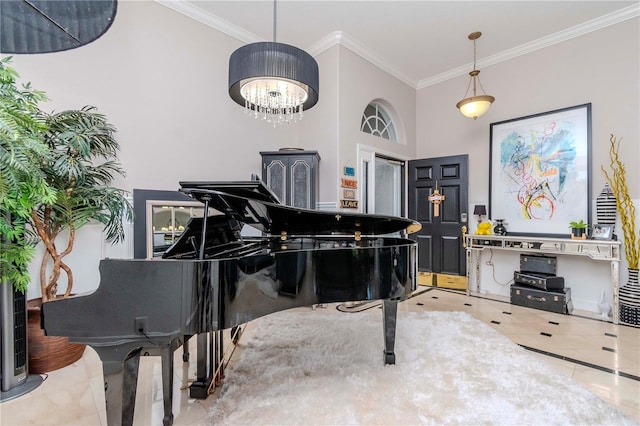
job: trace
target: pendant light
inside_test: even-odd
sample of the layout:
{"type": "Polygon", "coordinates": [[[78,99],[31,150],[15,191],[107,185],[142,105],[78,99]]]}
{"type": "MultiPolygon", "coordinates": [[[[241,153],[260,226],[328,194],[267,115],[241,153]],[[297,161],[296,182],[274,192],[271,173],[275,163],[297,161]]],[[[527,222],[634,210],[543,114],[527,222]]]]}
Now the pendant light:
{"type": "Polygon", "coordinates": [[[314,106],[318,100],[319,77],[318,64],[312,56],[299,48],[286,44],[276,42],[276,1],[274,0],[273,25],[273,42],[259,42],[246,45],[233,52],[229,61],[229,95],[235,102],[244,107],[247,113],[271,123],[278,124],[294,122],[302,119],[303,112],[314,106]]]}
{"type": "Polygon", "coordinates": [[[495,99],[493,96],[487,95],[482,86],[479,77],[480,71],[476,69],[476,40],[483,34],[480,32],[473,32],[467,37],[474,42],[474,49],[473,70],[469,73],[470,79],[465,98],[458,102],[456,106],[464,116],[475,119],[487,112],[489,108],[495,99]],[[479,84],[484,94],[482,95],[476,95],[476,84],[479,84]],[[467,94],[471,85],[473,82],[473,96],[466,98],[467,94]]]}

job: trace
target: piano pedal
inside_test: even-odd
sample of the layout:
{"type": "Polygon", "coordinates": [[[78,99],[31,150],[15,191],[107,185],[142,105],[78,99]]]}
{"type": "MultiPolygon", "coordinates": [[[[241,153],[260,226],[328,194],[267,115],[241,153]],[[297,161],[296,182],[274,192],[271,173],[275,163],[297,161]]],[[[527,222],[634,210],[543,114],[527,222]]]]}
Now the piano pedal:
{"type": "Polygon", "coordinates": [[[212,381],[208,379],[202,381],[194,381],[189,387],[189,397],[196,399],[206,399],[209,394],[209,390],[212,386],[212,381]]]}

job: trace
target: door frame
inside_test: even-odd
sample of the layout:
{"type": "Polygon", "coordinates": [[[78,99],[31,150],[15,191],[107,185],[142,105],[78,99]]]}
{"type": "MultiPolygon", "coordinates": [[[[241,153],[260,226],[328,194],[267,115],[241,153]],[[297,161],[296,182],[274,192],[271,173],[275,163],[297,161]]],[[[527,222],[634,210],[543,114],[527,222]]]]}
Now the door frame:
{"type": "Polygon", "coordinates": [[[408,212],[408,195],[407,191],[408,165],[408,161],[412,159],[408,156],[363,144],[357,142],[357,161],[358,179],[362,185],[358,195],[360,202],[359,212],[364,212],[366,205],[375,205],[375,160],[376,154],[380,156],[384,157],[404,163],[404,182],[401,189],[403,196],[402,206],[403,216],[407,218],[408,212]],[[368,177],[364,175],[364,169],[362,165],[366,160],[370,165],[368,177]],[[365,188],[369,188],[367,200],[365,198],[365,188]]]}

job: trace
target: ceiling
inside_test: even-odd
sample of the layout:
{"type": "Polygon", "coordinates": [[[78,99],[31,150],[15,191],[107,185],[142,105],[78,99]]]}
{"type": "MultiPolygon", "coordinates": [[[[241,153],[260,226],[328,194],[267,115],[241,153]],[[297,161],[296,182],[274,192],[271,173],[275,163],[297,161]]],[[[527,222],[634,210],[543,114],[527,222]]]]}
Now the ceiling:
{"type": "MultiPolygon", "coordinates": [[[[413,87],[417,89],[468,73],[473,67],[473,42],[467,38],[471,32],[482,31],[482,37],[477,40],[477,64],[480,69],[622,21],[640,16],[640,1],[415,1],[336,1],[280,0],[276,2],[276,41],[294,45],[316,55],[338,42],[413,87]]],[[[204,1],[200,0],[154,0],[247,43],[273,40],[274,2],[267,0],[204,1]]]]}

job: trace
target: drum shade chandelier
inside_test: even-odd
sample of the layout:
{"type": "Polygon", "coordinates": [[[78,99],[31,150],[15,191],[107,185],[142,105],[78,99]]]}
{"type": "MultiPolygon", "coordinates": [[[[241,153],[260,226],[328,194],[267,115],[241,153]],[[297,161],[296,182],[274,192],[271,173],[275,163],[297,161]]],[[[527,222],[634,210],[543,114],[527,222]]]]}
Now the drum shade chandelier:
{"type": "Polygon", "coordinates": [[[294,122],[302,119],[303,111],[312,108],[318,101],[319,78],[318,65],[313,57],[299,48],[286,44],[276,42],[276,3],[274,0],[273,27],[273,42],[257,42],[241,47],[232,53],[229,63],[229,95],[238,104],[245,107],[245,112],[274,124],[272,125],[294,122]]]}
{"type": "Polygon", "coordinates": [[[479,78],[480,71],[476,69],[476,40],[483,34],[480,32],[473,32],[467,37],[474,42],[474,49],[473,70],[469,72],[470,78],[468,87],[463,99],[456,104],[456,106],[464,116],[471,118],[475,120],[482,115],[487,112],[489,108],[495,99],[493,96],[487,95],[483,88],[479,78]],[[473,84],[473,96],[469,97],[466,97],[472,82],[473,84]],[[476,89],[478,83],[484,94],[482,95],[476,95],[476,89]]]}
{"type": "Polygon", "coordinates": [[[111,26],[114,21],[117,10],[117,0],[71,0],[57,1],[35,0],[0,0],[0,53],[11,54],[38,54],[64,51],[84,46],[100,38],[111,26]]]}

